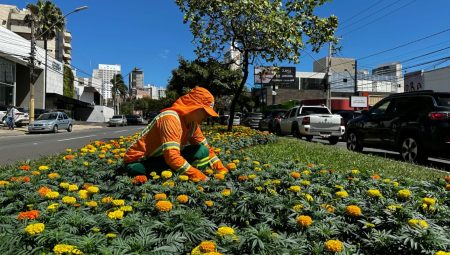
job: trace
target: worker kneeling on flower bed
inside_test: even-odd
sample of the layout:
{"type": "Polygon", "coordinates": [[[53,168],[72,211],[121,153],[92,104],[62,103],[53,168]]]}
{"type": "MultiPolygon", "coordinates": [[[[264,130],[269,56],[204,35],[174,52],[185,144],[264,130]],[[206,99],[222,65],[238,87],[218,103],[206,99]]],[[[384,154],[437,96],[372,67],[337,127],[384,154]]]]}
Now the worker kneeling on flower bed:
{"type": "Polygon", "coordinates": [[[141,133],[138,138],[128,149],[124,157],[125,168],[129,176],[133,176],[147,174],[151,171],[161,171],[169,168],[173,170],[187,175],[193,180],[205,180],[208,178],[199,169],[203,170],[210,167],[220,172],[228,172],[212,149],[208,144],[199,126],[208,116],[215,117],[219,115],[213,110],[214,102],[214,97],[207,89],[200,87],[196,87],[187,94],[177,99],[172,106],[163,110],[141,133]]]}

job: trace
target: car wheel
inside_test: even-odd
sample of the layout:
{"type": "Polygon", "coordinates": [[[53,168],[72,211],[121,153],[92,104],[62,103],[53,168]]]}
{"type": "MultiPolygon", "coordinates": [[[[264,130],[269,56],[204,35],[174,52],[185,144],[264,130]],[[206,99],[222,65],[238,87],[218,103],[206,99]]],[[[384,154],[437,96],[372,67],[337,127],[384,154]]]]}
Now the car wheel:
{"type": "Polygon", "coordinates": [[[279,125],[277,125],[275,129],[275,133],[279,136],[282,136],[283,135],[281,130],[281,126],[279,125]]]}
{"type": "Polygon", "coordinates": [[[414,137],[410,136],[405,136],[402,140],[400,147],[400,152],[401,158],[405,161],[413,163],[413,162],[417,162],[421,163],[426,161],[428,157],[423,149],[423,148],[419,141],[414,137]]]}
{"type": "Polygon", "coordinates": [[[309,135],[305,136],[305,137],[308,142],[311,142],[313,138],[313,136],[312,135],[309,135]]]}
{"type": "Polygon", "coordinates": [[[292,133],[293,137],[301,139],[301,135],[299,131],[298,125],[296,124],[294,125],[293,125],[291,133],[292,133]]]}
{"type": "Polygon", "coordinates": [[[334,145],[338,143],[340,137],[336,136],[333,136],[329,137],[329,143],[332,145],[334,145]]]}
{"type": "Polygon", "coordinates": [[[53,133],[58,133],[58,127],[59,126],[55,125],[53,127],[53,133]]]}
{"type": "Polygon", "coordinates": [[[363,149],[363,147],[360,142],[358,137],[357,136],[355,132],[349,132],[347,135],[347,149],[352,151],[361,152],[363,149]]]}
{"type": "Polygon", "coordinates": [[[67,129],[68,132],[72,132],[72,126],[70,123],[67,129]]]}

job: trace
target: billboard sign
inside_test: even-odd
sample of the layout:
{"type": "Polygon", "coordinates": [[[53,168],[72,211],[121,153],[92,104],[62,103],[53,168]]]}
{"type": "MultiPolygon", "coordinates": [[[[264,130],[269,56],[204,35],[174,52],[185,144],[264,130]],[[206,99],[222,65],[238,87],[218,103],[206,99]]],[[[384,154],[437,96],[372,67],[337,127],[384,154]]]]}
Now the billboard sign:
{"type": "Polygon", "coordinates": [[[296,81],[295,76],[296,78],[296,68],[294,67],[279,67],[277,72],[273,78],[271,79],[270,84],[273,86],[281,88],[297,88],[298,86],[295,81],[296,81]]]}
{"type": "Polygon", "coordinates": [[[351,96],[350,99],[350,107],[356,108],[354,107],[360,107],[364,108],[368,107],[368,97],[364,96],[351,96]]]}
{"type": "Polygon", "coordinates": [[[422,71],[415,71],[417,72],[413,72],[405,74],[404,79],[404,91],[407,92],[411,92],[416,91],[423,90],[423,84],[424,84],[423,80],[423,76],[422,71]]]}
{"type": "Polygon", "coordinates": [[[254,80],[256,84],[269,84],[272,79],[275,75],[279,67],[270,67],[257,66],[254,70],[254,80]]]}

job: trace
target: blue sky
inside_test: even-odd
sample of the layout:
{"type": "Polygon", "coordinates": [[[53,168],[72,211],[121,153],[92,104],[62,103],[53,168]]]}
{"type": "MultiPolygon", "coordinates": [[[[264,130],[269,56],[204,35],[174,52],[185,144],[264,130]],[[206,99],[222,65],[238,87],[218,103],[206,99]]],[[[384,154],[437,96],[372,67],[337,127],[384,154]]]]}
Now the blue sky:
{"type": "MultiPolygon", "coordinates": [[[[144,69],[145,83],[165,87],[172,71],[177,67],[179,56],[192,60],[196,58],[193,52],[192,37],[187,24],[183,24],[181,12],[172,0],[54,0],[65,14],[85,4],[89,9],[67,16],[67,29],[72,32],[73,66],[79,69],[78,74],[84,78],[92,73],[92,69],[97,68],[99,64],[121,64],[124,77],[135,67],[144,69]]],[[[404,68],[441,58],[450,56],[450,31],[429,38],[382,54],[366,58],[365,57],[445,30],[450,29],[450,0],[334,0],[317,10],[317,14],[321,16],[335,15],[341,20],[337,35],[342,36],[340,57],[363,58],[357,63],[361,68],[369,69],[383,63],[418,58],[402,63],[404,68]],[[438,52],[422,57],[417,57],[434,51],[438,52]]],[[[303,53],[299,64],[275,63],[280,66],[295,66],[298,71],[312,71],[312,61],[326,56],[328,49],[324,48],[319,54],[312,53],[307,46],[309,54],[303,53]]],[[[450,65],[450,61],[443,63],[436,62],[406,70],[408,71],[436,68],[450,65]]],[[[4,0],[0,3],[16,5],[20,8],[24,8],[26,4],[34,1],[4,0]]],[[[252,73],[247,82],[249,87],[253,85],[252,73]]]]}

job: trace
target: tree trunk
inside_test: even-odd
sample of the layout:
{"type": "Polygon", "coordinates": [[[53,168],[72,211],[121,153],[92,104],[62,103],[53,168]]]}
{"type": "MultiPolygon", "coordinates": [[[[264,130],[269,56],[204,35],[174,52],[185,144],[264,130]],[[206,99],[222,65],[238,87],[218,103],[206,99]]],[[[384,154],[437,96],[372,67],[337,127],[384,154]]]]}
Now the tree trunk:
{"type": "Polygon", "coordinates": [[[235,111],[235,107],[242,92],[248,77],[249,56],[247,51],[244,51],[243,56],[243,61],[242,66],[243,76],[240,84],[238,89],[235,93],[231,103],[230,109],[230,113],[228,125],[228,131],[232,131],[233,122],[234,118],[235,111]]]}

